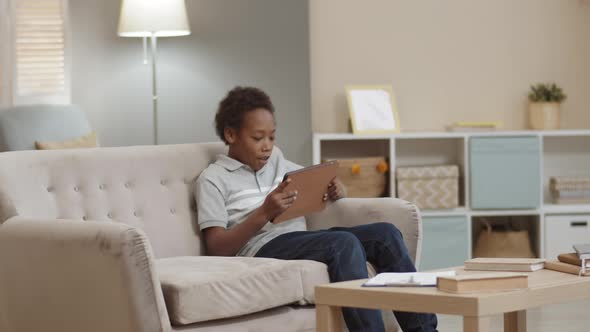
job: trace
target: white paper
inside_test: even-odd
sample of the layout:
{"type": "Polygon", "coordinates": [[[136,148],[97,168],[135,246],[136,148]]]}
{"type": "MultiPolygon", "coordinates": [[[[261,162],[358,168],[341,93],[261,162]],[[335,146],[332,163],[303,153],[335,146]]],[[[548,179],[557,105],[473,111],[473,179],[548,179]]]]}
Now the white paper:
{"type": "Polygon", "coordinates": [[[356,129],[361,131],[372,130],[392,130],[396,128],[395,118],[393,112],[393,107],[391,103],[391,98],[388,92],[384,90],[350,90],[350,96],[355,124],[356,129]]]}
{"type": "Polygon", "coordinates": [[[456,272],[453,270],[450,271],[434,272],[422,272],[400,273],[381,273],[368,280],[363,286],[436,286],[437,277],[442,276],[455,276],[456,272]]]}

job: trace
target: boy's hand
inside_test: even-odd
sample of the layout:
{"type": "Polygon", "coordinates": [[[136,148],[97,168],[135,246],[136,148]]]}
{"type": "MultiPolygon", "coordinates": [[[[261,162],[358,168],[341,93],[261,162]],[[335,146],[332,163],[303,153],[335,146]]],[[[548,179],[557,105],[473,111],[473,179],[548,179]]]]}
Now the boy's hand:
{"type": "Polygon", "coordinates": [[[271,221],[291,206],[295,201],[297,197],[297,191],[287,191],[285,190],[287,186],[292,180],[288,178],[287,180],[283,182],[269,194],[267,196],[261,208],[263,213],[268,221],[271,221]]]}
{"type": "Polygon", "coordinates": [[[328,198],[332,201],[335,201],[342,198],[346,197],[346,192],[344,184],[341,181],[338,177],[335,177],[330,183],[328,186],[328,190],[326,194],[325,193],[323,198],[325,202],[328,198]]]}

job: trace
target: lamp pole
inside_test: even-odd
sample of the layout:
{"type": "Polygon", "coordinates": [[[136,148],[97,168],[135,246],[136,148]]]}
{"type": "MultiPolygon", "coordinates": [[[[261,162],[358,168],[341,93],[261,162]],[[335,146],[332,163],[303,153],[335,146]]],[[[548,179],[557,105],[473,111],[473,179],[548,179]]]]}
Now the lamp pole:
{"type": "Polygon", "coordinates": [[[124,37],[143,37],[144,64],[147,64],[147,38],[150,37],[152,65],[152,104],[153,126],[153,141],[154,145],[158,145],[158,104],[157,81],[157,37],[185,36],[190,34],[190,29],[186,11],[185,0],[122,0],[118,28],[118,35],[124,37]]]}

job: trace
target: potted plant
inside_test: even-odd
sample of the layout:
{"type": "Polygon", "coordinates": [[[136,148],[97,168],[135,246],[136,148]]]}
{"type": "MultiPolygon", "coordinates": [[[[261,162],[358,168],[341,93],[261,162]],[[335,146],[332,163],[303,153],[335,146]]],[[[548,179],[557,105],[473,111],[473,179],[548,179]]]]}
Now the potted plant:
{"type": "Polygon", "coordinates": [[[558,129],[560,125],[560,103],[565,100],[567,96],[563,92],[561,88],[554,83],[550,83],[546,84],[542,83],[532,85],[528,96],[529,100],[529,127],[532,129],[558,129]]]}

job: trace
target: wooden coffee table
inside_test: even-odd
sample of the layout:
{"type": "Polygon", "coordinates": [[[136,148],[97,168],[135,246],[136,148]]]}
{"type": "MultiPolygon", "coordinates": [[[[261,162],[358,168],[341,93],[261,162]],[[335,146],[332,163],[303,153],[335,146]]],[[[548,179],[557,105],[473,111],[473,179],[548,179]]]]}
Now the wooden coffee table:
{"type": "MultiPolygon", "coordinates": [[[[317,332],[334,331],[341,331],[341,307],[353,307],[414,312],[428,312],[463,316],[463,328],[465,332],[480,332],[489,331],[491,316],[504,314],[504,331],[515,332],[526,332],[526,309],[544,305],[590,299],[590,277],[584,277],[548,270],[542,270],[529,273],[529,289],[499,292],[485,292],[465,294],[455,294],[439,291],[434,287],[360,287],[365,280],[358,280],[321,285],[315,288],[317,332]]],[[[478,273],[473,271],[465,271],[461,268],[455,268],[458,274],[467,273],[478,273]]]]}

